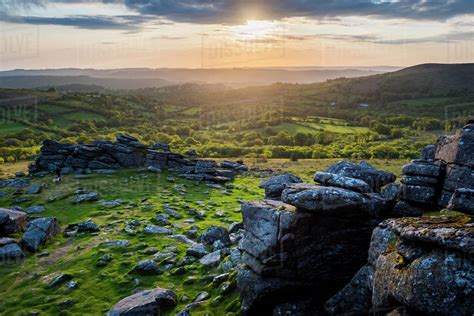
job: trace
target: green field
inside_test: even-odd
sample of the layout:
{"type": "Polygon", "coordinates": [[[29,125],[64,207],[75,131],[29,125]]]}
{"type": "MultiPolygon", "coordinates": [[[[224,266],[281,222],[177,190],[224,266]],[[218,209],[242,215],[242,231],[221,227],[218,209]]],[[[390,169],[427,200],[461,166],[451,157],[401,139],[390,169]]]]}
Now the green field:
{"type": "Polygon", "coordinates": [[[71,109],[66,107],[55,104],[54,104],[44,103],[46,104],[42,104],[38,105],[38,109],[41,111],[48,113],[57,114],[71,111],[71,109]]]}
{"type": "Polygon", "coordinates": [[[73,121],[85,121],[98,120],[102,120],[106,119],[102,115],[90,112],[82,111],[79,111],[75,112],[71,112],[64,115],[64,118],[73,121]]]}
{"type": "Polygon", "coordinates": [[[199,107],[191,107],[181,112],[180,113],[187,116],[194,116],[201,112],[201,108],[199,107]]]}
{"type": "Polygon", "coordinates": [[[4,120],[0,118],[0,133],[7,134],[15,133],[20,132],[26,128],[28,128],[28,127],[20,123],[11,121],[9,120],[4,120]]]}

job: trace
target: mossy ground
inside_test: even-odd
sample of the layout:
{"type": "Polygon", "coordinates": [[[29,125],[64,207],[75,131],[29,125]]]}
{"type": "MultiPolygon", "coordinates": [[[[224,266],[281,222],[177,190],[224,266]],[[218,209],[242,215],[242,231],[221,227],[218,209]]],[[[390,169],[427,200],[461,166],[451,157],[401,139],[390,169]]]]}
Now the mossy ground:
{"type": "MultiPolygon", "coordinates": [[[[240,307],[238,292],[235,288],[235,273],[231,274],[230,281],[233,287],[223,295],[219,287],[212,287],[212,277],[222,273],[218,268],[205,268],[197,262],[186,266],[185,274],[175,275],[172,270],[157,276],[142,276],[128,273],[141,260],[154,258],[146,250],[153,247],[160,252],[167,252],[166,247],[177,247],[177,262],[184,257],[188,245],[161,235],[151,235],[140,232],[130,236],[122,229],[132,220],[153,222],[154,217],[163,212],[163,207],[166,203],[183,215],[183,219],[172,219],[172,228],[175,234],[184,234],[191,225],[198,225],[200,234],[210,225],[228,226],[231,222],[241,221],[240,204],[243,200],[262,199],[263,193],[257,186],[261,179],[249,176],[239,176],[232,184],[234,188],[214,188],[202,183],[188,181],[166,172],[158,174],[139,173],[135,170],[122,170],[110,175],[96,174],[86,179],[76,179],[71,175],[65,176],[60,184],[54,184],[52,176],[32,179],[31,184],[39,183],[45,187],[39,195],[26,195],[26,189],[1,188],[11,194],[0,199],[0,207],[43,205],[47,210],[39,215],[57,217],[62,231],[68,224],[80,222],[90,218],[102,227],[100,232],[84,234],[67,238],[61,234],[51,240],[36,254],[30,254],[20,263],[0,264],[0,278],[2,293],[0,300],[0,315],[26,315],[32,311],[39,311],[41,315],[103,315],[118,301],[140,289],[159,287],[172,289],[177,293],[179,302],[177,307],[168,313],[173,314],[182,309],[202,291],[210,293],[210,300],[193,310],[192,315],[215,315],[238,314],[240,307]],[[107,208],[96,202],[72,203],[71,199],[77,189],[97,191],[100,199],[110,200],[121,199],[123,204],[114,208],[107,208]],[[78,287],[70,291],[64,284],[51,288],[46,286],[47,278],[55,273],[69,273],[78,283],[78,287]],[[188,211],[188,207],[206,211],[206,217],[189,224],[186,220],[192,218],[188,211]],[[106,247],[103,242],[117,239],[130,241],[128,247],[106,247]],[[98,260],[108,253],[112,259],[106,266],[97,266],[98,260]],[[20,197],[29,199],[19,204],[13,200],[20,197]],[[67,299],[72,299],[73,305],[60,305],[67,299]],[[223,211],[225,215],[217,215],[216,211],[223,211]],[[43,252],[48,252],[47,256],[39,256],[43,252]]],[[[291,171],[299,175],[306,181],[311,181],[311,175],[317,170],[323,170],[335,160],[312,160],[293,162],[286,160],[275,160],[264,163],[247,160],[247,164],[291,171]]],[[[406,161],[376,161],[374,165],[388,171],[399,170],[406,161]]],[[[14,170],[15,166],[9,166],[8,171],[14,170]]],[[[18,168],[25,168],[23,163],[18,168]]]]}
{"type": "MultiPolygon", "coordinates": [[[[153,247],[160,251],[167,247],[177,246],[178,261],[184,256],[188,245],[161,235],[148,235],[140,232],[132,236],[122,231],[128,221],[135,220],[152,222],[153,218],[163,210],[163,205],[167,204],[175,208],[184,217],[172,221],[176,234],[183,233],[195,223],[202,233],[209,225],[227,226],[234,221],[240,221],[239,200],[261,199],[262,193],[255,189],[259,179],[245,177],[234,180],[235,189],[212,188],[200,183],[188,181],[177,177],[171,182],[165,179],[172,174],[138,174],[136,170],[128,170],[109,175],[94,174],[90,179],[76,179],[72,176],[65,176],[60,184],[54,184],[51,176],[35,179],[31,182],[45,185],[42,194],[30,196],[30,201],[18,204],[25,208],[34,205],[42,205],[47,209],[40,216],[56,216],[63,230],[68,224],[91,218],[102,227],[99,233],[66,238],[61,235],[51,240],[40,251],[50,253],[46,257],[30,254],[22,263],[2,264],[0,270],[3,293],[0,302],[0,313],[6,315],[26,314],[33,310],[50,315],[59,313],[100,315],[108,311],[116,302],[140,288],[146,289],[158,286],[175,290],[180,301],[175,311],[179,310],[192,301],[199,292],[206,291],[212,294],[208,304],[201,307],[203,313],[221,315],[239,310],[238,295],[235,289],[219,298],[219,288],[209,287],[212,277],[221,273],[217,268],[204,268],[198,263],[187,266],[185,274],[177,275],[167,272],[157,276],[140,276],[127,273],[141,260],[153,258],[144,250],[153,247]],[[72,193],[78,189],[98,191],[101,199],[111,200],[120,199],[125,203],[109,210],[96,201],[77,204],[71,202],[72,193]],[[78,288],[70,291],[63,285],[52,288],[46,287],[45,277],[54,273],[70,273],[78,283],[78,288]],[[190,217],[186,205],[206,212],[206,217],[193,223],[182,222],[190,217]],[[127,239],[131,244],[126,247],[105,247],[102,243],[106,240],[127,239]],[[112,259],[104,268],[97,266],[98,259],[106,254],[111,255],[112,259]],[[58,304],[67,299],[72,299],[75,303],[62,309],[58,304]],[[221,217],[214,213],[218,210],[224,211],[225,215],[221,217]],[[51,202],[47,202],[50,197],[56,198],[51,202]]],[[[14,199],[28,194],[21,194],[20,190],[9,190],[17,193],[0,199],[1,207],[11,207],[14,199]]]]}

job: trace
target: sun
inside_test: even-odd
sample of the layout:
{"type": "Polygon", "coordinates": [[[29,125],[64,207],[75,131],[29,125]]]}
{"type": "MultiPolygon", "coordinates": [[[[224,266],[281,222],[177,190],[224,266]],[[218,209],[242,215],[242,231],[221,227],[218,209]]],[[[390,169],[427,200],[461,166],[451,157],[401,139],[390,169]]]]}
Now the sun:
{"type": "Polygon", "coordinates": [[[261,39],[267,37],[272,34],[275,30],[275,23],[270,21],[254,20],[249,20],[245,24],[236,26],[232,28],[232,31],[238,39],[243,40],[252,40],[261,39]]]}

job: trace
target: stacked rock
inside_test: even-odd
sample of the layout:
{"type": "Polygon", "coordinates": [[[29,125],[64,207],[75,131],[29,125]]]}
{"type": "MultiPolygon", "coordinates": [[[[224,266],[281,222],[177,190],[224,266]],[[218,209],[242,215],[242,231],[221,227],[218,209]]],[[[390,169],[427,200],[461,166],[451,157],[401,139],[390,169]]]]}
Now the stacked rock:
{"type": "Polygon", "coordinates": [[[411,216],[420,216],[426,211],[435,211],[441,208],[445,208],[470,214],[474,214],[474,122],[469,122],[460,133],[453,135],[440,137],[436,145],[427,146],[423,151],[421,159],[414,160],[403,168],[404,176],[401,180],[402,185],[399,192],[399,199],[392,213],[392,217],[411,216]]]}
{"type": "Polygon", "coordinates": [[[395,176],[376,169],[366,163],[358,164],[347,162],[340,162],[323,173],[316,173],[315,178],[321,185],[298,183],[302,180],[290,174],[280,175],[262,182],[261,186],[270,199],[248,203],[242,206],[243,223],[245,232],[241,245],[245,267],[239,271],[238,285],[241,292],[242,312],[247,315],[260,314],[285,313],[285,309],[296,306],[300,312],[306,308],[314,312],[322,302],[349,280],[365,260],[372,230],[381,220],[382,215],[387,212],[387,201],[378,193],[373,191],[381,189],[377,184],[395,180],[395,176]],[[351,174],[354,178],[330,172],[329,171],[351,174]]]}
{"type": "Polygon", "coordinates": [[[0,261],[8,261],[17,260],[25,256],[19,244],[14,238],[8,237],[11,236],[22,231],[26,225],[27,219],[26,213],[14,210],[0,208],[0,261]]]}
{"type": "Polygon", "coordinates": [[[404,166],[402,171],[404,176],[401,180],[402,185],[400,186],[399,197],[400,201],[396,204],[392,214],[393,217],[413,216],[421,216],[424,210],[437,210],[437,196],[439,196],[439,186],[443,176],[444,164],[434,161],[434,144],[423,148],[421,159],[415,160],[404,166]]]}
{"type": "Polygon", "coordinates": [[[52,237],[58,234],[59,228],[56,219],[51,217],[42,217],[34,219],[31,222],[27,223],[28,218],[25,212],[17,210],[0,208],[0,261],[9,261],[21,259],[24,255],[23,248],[33,252],[39,249],[39,247],[52,237]],[[26,229],[20,241],[10,237],[23,232],[26,229]]]}
{"type": "Polygon", "coordinates": [[[137,138],[129,135],[119,135],[116,142],[102,140],[98,140],[89,145],[60,143],[55,141],[49,140],[44,141],[40,154],[30,168],[30,173],[34,174],[44,170],[54,171],[61,169],[61,173],[67,173],[72,170],[77,171],[107,169],[148,167],[149,171],[158,172],[163,169],[176,170],[184,177],[190,179],[217,182],[225,182],[233,179],[236,173],[246,172],[247,168],[243,163],[226,161],[220,166],[215,161],[195,159],[194,155],[187,158],[178,153],[171,152],[166,144],[157,143],[149,147],[139,142],[137,138]]]}
{"type": "MultiPolygon", "coordinates": [[[[460,192],[455,195],[456,190],[463,188],[468,189],[474,189],[474,121],[470,121],[462,130],[461,132],[454,135],[441,137],[438,141],[435,154],[435,160],[446,165],[445,174],[443,178],[441,187],[442,191],[438,203],[440,207],[446,207],[449,203],[453,195],[456,200],[458,196],[466,196],[464,192],[460,192]]],[[[471,198],[468,208],[474,213],[474,202],[471,198]]],[[[459,203],[454,202],[453,206],[459,203]]]]}
{"type": "Polygon", "coordinates": [[[474,237],[471,218],[465,216],[449,217],[440,216],[434,217],[390,219],[383,222],[373,231],[368,258],[368,263],[359,270],[351,281],[325,304],[327,312],[332,315],[354,315],[385,314],[397,308],[402,309],[397,315],[471,315],[474,308],[474,265],[472,259],[474,244],[474,237]]]}

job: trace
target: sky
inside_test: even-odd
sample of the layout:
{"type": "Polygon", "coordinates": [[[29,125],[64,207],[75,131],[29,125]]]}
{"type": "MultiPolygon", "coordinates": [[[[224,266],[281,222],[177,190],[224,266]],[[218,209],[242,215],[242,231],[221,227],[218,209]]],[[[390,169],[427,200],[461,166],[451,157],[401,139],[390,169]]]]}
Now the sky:
{"type": "Polygon", "coordinates": [[[468,0],[268,0],[255,1],[245,0],[0,0],[0,69],[85,68],[109,69],[114,68],[223,68],[240,67],[367,66],[382,65],[403,67],[427,62],[446,63],[474,62],[474,0],[468,0]]]}

